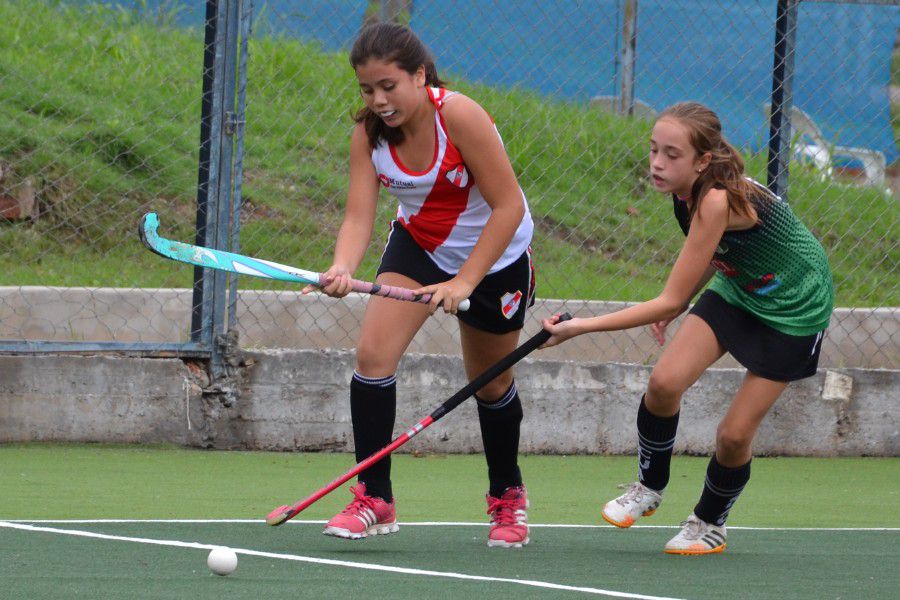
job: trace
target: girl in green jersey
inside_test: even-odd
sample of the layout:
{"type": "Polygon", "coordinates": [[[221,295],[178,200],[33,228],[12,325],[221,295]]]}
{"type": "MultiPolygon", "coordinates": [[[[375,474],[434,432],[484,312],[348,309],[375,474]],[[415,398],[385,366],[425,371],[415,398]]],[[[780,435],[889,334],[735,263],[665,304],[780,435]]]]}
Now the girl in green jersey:
{"type": "Polygon", "coordinates": [[[657,510],[666,486],[683,393],[726,351],[747,368],[747,373],[716,433],[716,451],[710,460],[701,498],[679,533],[664,546],[667,554],[709,554],[723,551],[726,544],[725,518],[750,477],[751,444],[761,422],[790,381],[808,377],[816,372],[822,339],[832,313],[834,292],[825,250],[785,203],[761,185],[744,176],[742,158],[723,137],[718,116],[702,104],[680,103],[665,110],[655,122],[650,141],[650,174],[655,190],[672,195],[675,216],[687,237],[662,292],[653,299],[610,314],[559,322],[558,315],[544,321],[544,327],[553,334],[545,348],[584,333],[619,330],[649,324],[659,344],[664,344],[667,324],[686,310],[693,297],[713,279],[684,320],[654,368],[638,411],[639,480],[626,493],[603,506],[602,518],[623,529],[657,510]]]}

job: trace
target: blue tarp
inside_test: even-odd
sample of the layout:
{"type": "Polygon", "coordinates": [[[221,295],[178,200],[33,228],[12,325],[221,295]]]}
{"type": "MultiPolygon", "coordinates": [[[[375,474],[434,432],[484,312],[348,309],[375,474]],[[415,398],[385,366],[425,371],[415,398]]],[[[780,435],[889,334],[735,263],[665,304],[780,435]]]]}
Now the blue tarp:
{"type": "MultiPolygon", "coordinates": [[[[568,99],[587,101],[593,96],[618,94],[621,74],[619,55],[624,0],[538,0],[515,2],[500,0],[414,0],[412,26],[435,52],[440,72],[490,84],[518,85],[568,99]]],[[[635,96],[658,110],[679,100],[703,101],[719,113],[730,141],[752,149],[765,146],[768,130],[763,106],[771,97],[776,0],[638,0],[635,96]]],[[[891,127],[889,97],[891,52],[900,22],[900,7],[833,3],[801,3],[799,7],[793,103],[812,117],[830,142],[839,145],[864,147],[883,151],[889,163],[899,156],[891,127]]],[[[357,32],[367,0],[255,0],[256,12],[262,15],[257,31],[319,41],[327,51],[348,47],[357,32]]],[[[180,4],[186,8],[178,17],[180,23],[195,25],[202,23],[204,3],[197,0],[143,0],[139,4],[149,9],[180,4]]]]}
{"type": "MultiPolygon", "coordinates": [[[[623,0],[508,2],[457,0],[453,2],[416,1],[412,25],[432,47],[442,67],[480,81],[522,86],[578,100],[618,93],[621,67],[618,63],[623,0]]],[[[769,133],[763,106],[771,97],[776,2],[769,0],[714,1],[708,0],[638,0],[635,96],[658,110],[679,100],[703,101],[719,113],[730,141],[745,147],[763,147],[769,133]]],[[[891,55],[900,20],[900,7],[805,2],[799,7],[795,61],[794,104],[812,117],[832,144],[880,149],[890,163],[899,156],[890,123],[889,87],[891,55]]]]}

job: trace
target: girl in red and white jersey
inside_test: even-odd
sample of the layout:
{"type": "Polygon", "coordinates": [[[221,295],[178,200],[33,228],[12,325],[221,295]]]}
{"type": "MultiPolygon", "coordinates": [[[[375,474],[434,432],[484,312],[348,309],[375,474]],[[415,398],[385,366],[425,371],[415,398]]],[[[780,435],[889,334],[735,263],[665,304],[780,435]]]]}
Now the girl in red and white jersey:
{"type": "MultiPolygon", "coordinates": [[[[533,221],[496,127],[486,111],[469,97],[444,89],[428,50],[410,29],[396,24],[380,23],[366,27],[355,42],[350,55],[365,106],[358,112],[351,140],[350,179],[346,210],[324,292],[337,298],[351,292],[350,278],[362,259],[372,235],[379,188],[383,186],[400,201],[375,281],[432,294],[431,306],[370,297],[358,339],[356,368],[351,383],[351,412],[357,461],[361,461],[391,442],[396,410],[396,372],[401,356],[428,316],[438,308],[458,316],[465,369],[470,380],[516,348],[526,308],[533,303],[534,281],[529,247],[533,230],[533,221]],[[460,301],[470,299],[470,310],[457,313],[460,301]]],[[[522,407],[510,369],[476,393],[481,431],[488,467],[489,488],[487,499],[492,524],[487,545],[517,548],[528,543],[526,492],[517,462],[522,407]]],[[[352,502],[326,525],[325,534],[352,539],[397,531],[395,503],[390,478],[390,456],[359,475],[352,502]]]]}

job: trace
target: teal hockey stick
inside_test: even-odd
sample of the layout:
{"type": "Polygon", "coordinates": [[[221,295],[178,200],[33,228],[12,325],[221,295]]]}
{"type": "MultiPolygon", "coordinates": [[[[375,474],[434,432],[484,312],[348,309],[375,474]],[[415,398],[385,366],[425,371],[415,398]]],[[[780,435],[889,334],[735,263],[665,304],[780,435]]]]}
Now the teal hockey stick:
{"type": "MultiPolygon", "coordinates": [[[[322,274],[265,260],[252,258],[238,254],[167,239],[158,235],[159,221],[157,213],[151,211],[142,217],[139,228],[140,237],[145,246],[153,252],[165,258],[197,266],[268,279],[314,285],[322,288],[322,274]]],[[[353,291],[401,300],[426,304],[431,300],[431,294],[416,294],[410,289],[357,280],[351,280],[353,291]]],[[[459,303],[458,310],[467,311],[471,303],[466,299],[459,303]]]]}

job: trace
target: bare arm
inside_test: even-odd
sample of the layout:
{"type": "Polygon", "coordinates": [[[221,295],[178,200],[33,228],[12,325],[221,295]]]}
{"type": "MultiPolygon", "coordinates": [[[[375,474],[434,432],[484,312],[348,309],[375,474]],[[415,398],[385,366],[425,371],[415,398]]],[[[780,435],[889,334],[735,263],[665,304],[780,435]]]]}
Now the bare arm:
{"type": "Polygon", "coordinates": [[[592,332],[621,330],[672,319],[681,313],[696,293],[713,276],[710,262],[728,223],[728,205],[723,191],[713,190],[706,197],[692,220],[689,233],[674,265],[663,290],[656,298],[609,314],[590,318],[574,319],[558,324],[555,318],[544,320],[544,327],[554,334],[546,346],[551,346],[576,335],[592,332]]]}
{"type": "Polygon", "coordinates": [[[488,114],[474,101],[464,96],[458,96],[447,103],[442,111],[451,141],[459,150],[470,172],[492,212],[473,250],[455,278],[444,284],[426,287],[421,290],[435,295],[432,301],[435,306],[443,304],[447,311],[449,301],[451,311],[455,311],[458,301],[468,296],[507,248],[521,222],[525,212],[524,198],[504,147],[488,114]]]}
{"type": "MultiPolygon", "coordinates": [[[[325,273],[325,278],[332,281],[321,290],[328,294],[337,297],[343,296],[351,291],[350,279],[362,260],[371,239],[375,217],[378,194],[378,180],[371,159],[371,151],[363,125],[357,124],[351,137],[349,186],[344,218],[337,237],[332,267],[325,273]]],[[[316,288],[309,286],[302,291],[306,293],[316,288]]]]}
{"type": "MultiPolygon", "coordinates": [[[[652,334],[661,347],[665,344],[667,327],[675,317],[670,318],[664,319],[651,324],[650,327],[652,334]]],[[[712,277],[715,272],[715,267],[709,266],[698,284],[690,296],[688,303],[682,308],[681,312],[687,309],[688,305],[693,299],[699,293],[712,277]]]]}
{"type": "Polygon", "coordinates": [[[706,285],[714,275],[717,270],[711,265],[707,267],[707,268],[701,280],[695,288],[690,297],[688,301],[688,305],[696,296],[706,285]]]}

